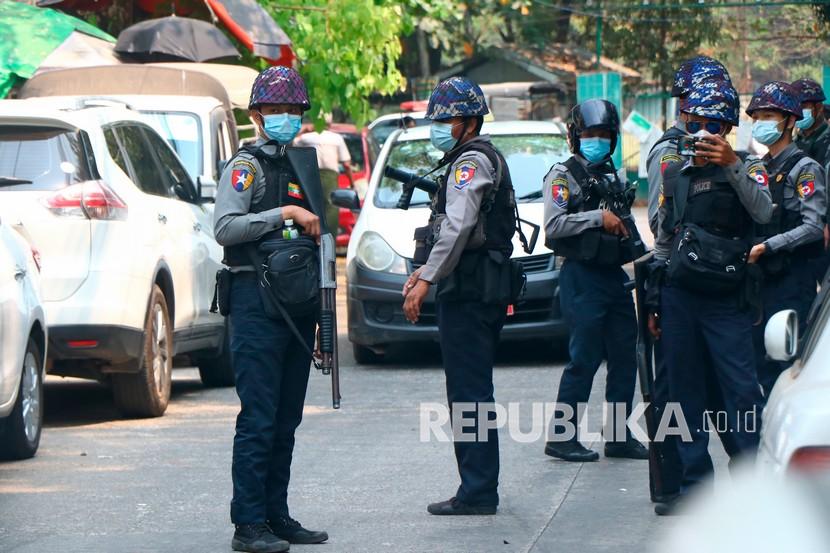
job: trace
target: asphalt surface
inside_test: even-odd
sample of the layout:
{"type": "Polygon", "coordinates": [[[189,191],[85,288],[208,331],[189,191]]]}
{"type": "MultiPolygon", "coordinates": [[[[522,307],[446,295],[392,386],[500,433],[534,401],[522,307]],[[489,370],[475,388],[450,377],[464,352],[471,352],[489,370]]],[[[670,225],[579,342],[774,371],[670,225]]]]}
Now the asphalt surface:
{"type": "MultiPolygon", "coordinates": [[[[427,503],[450,498],[459,484],[451,444],[420,440],[420,403],[446,401],[439,349],[434,345],[398,350],[381,366],[356,366],[346,337],[341,334],[343,406],[338,412],[331,409],[328,377],[312,374],[304,420],[298,432],[289,502],[294,516],[310,528],[327,530],[332,538],[325,546],[292,546],[292,551],[461,553],[498,552],[642,552],[672,520],[655,518],[648,497],[647,462],[603,459],[596,463],[574,464],[550,459],[543,454],[543,440],[525,444],[511,439],[504,428],[501,433],[501,506],[496,517],[432,517],[425,512],[427,503]]],[[[108,389],[98,383],[49,377],[46,386],[46,425],[38,455],[30,461],[0,464],[0,551],[7,553],[229,552],[232,529],[229,519],[231,446],[238,400],[233,389],[204,389],[194,368],[176,371],[171,404],[164,418],[123,421],[113,407],[108,389]]],[[[533,342],[503,345],[495,375],[496,398],[500,403],[520,402],[528,414],[531,402],[553,402],[565,360],[551,344],[533,342]]],[[[604,367],[597,375],[588,415],[593,421],[599,418],[604,386],[604,367]]],[[[530,431],[530,417],[521,420],[521,430],[530,431]]]]}

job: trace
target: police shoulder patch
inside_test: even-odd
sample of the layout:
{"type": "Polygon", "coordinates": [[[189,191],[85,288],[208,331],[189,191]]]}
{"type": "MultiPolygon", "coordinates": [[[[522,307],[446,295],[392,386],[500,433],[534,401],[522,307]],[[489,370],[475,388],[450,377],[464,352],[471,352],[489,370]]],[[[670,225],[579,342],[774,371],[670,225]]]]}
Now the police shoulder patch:
{"type": "Polygon", "coordinates": [[[454,175],[455,181],[454,189],[461,190],[467,187],[472,181],[478,169],[476,162],[469,160],[462,160],[456,166],[454,175]]]}
{"type": "Polygon", "coordinates": [[[668,168],[671,163],[681,162],[682,158],[678,155],[674,153],[669,153],[662,156],[660,160],[660,165],[661,175],[665,173],[666,169],[668,168]]]}
{"type": "Polygon", "coordinates": [[[551,185],[551,193],[554,204],[561,209],[567,208],[569,193],[568,182],[566,178],[559,177],[552,180],[551,185]]]}
{"type": "Polygon", "coordinates": [[[242,192],[248,189],[254,181],[256,173],[256,168],[252,163],[244,160],[236,160],[232,167],[231,180],[231,184],[236,191],[242,192]]]}
{"type": "Polygon", "coordinates": [[[765,167],[762,162],[757,162],[759,163],[754,163],[749,167],[748,172],[749,176],[755,180],[761,188],[767,187],[769,183],[769,177],[765,167]]]}
{"type": "Polygon", "coordinates": [[[802,173],[797,180],[796,187],[799,197],[805,200],[813,196],[815,192],[815,175],[812,173],[802,173]]]}

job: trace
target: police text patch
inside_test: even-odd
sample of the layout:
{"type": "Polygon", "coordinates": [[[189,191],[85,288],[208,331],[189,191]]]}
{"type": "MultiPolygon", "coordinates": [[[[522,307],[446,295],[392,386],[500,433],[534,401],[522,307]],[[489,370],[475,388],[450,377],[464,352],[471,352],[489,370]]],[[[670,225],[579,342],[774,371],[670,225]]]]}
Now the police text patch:
{"type": "Polygon", "coordinates": [[[462,190],[471,183],[478,168],[476,163],[472,161],[463,161],[456,167],[455,174],[455,178],[456,184],[453,186],[458,190],[462,190]]]}
{"type": "Polygon", "coordinates": [[[553,201],[556,206],[562,209],[567,208],[569,193],[567,178],[557,178],[552,181],[551,186],[551,192],[553,201]]]}
{"type": "Polygon", "coordinates": [[[231,183],[234,189],[239,192],[242,192],[248,189],[254,181],[256,170],[254,166],[249,162],[240,160],[235,162],[232,168],[231,179],[231,183]]]}
{"type": "Polygon", "coordinates": [[[797,181],[796,186],[798,194],[801,199],[809,199],[815,192],[815,175],[811,173],[805,173],[800,175],[797,181]]]}

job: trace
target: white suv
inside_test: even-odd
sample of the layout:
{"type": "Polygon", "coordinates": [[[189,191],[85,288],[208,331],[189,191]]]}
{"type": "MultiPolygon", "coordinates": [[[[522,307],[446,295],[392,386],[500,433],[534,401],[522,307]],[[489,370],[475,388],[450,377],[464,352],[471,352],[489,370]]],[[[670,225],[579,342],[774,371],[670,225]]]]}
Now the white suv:
{"type": "Polygon", "coordinates": [[[22,183],[0,187],[0,217],[25,228],[42,258],[42,295],[46,308],[49,331],[50,373],[110,381],[117,406],[128,415],[160,416],[165,410],[170,396],[172,362],[197,362],[204,384],[213,386],[233,384],[224,319],[209,312],[216,272],[220,267],[222,252],[212,236],[212,207],[205,202],[172,149],[153,129],[141,121],[141,116],[124,107],[100,107],[79,98],[57,110],[54,100],[0,100],[0,175],[20,179],[22,183]]]}

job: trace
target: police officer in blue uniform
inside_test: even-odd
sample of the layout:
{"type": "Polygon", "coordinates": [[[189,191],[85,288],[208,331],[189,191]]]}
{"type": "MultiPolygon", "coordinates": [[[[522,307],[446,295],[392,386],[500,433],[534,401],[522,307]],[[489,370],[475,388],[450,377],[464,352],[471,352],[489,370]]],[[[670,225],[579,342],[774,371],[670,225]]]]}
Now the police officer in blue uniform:
{"type": "Polygon", "coordinates": [[[744,300],[749,269],[747,265],[755,223],[765,224],[770,220],[773,208],[763,164],[758,158],[742,161],[724,138],[738,122],[739,99],[732,85],[722,81],[699,83],[681,102],[681,111],[687,114],[687,123],[700,123],[702,128],[690,159],[670,164],[664,173],[663,199],[658,212],[658,238],[655,244],[655,256],[667,264],[657,312],[650,316],[649,325],[653,334],[661,339],[670,388],[670,401],[679,403],[691,440],[681,439],[677,445],[683,469],[680,496],[675,502],[657,504],[655,511],[662,515],[674,513],[678,503],[714,469],[708,451],[708,434],[704,424],[706,407],[705,370],[714,370],[723,393],[727,423],[740,453],[749,455],[757,448],[763,399],[755,371],[752,332],[753,317],[744,300]]]}
{"type": "Polygon", "coordinates": [[[496,513],[498,502],[499,451],[497,430],[492,429],[479,438],[479,414],[487,410],[487,419],[494,420],[493,363],[510,296],[503,294],[505,280],[510,278],[512,239],[516,226],[514,193],[506,160],[486,135],[480,135],[484,116],[490,112],[479,85],[464,77],[454,77],[440,83],[431,95],[426,117],[433,121],[430,136],[433,146],[446,153],[438,166],[446,169],[433,202],[430,235],[426,240],[431,246],[425,265],[411,275],[404,287],[404,311],[408,321],[416,322],[430,286],[437,285],[437,314],[448,401],[451,411],[458,402],[482,406],[476,413],[464,413],[466,428],[454,430],[476,435],[473,441],[455,440],[454,447],[461,483],[453,498],[428,505],[428,512],[434,515],[487,515],[496,513]]]}
{"type": "MultiPolygon", "coordinates": [[[[642,255],[644,249],[629,211],[633,198],[617,176],[611,157],[618,142],[620,120],[614,105],[604,100],[589,100],[573,108],[569,117],[568,136],[573,156],[565,162],[554,165],[544,179],[543,188],[546,245],[565,260],[559,274],[560,300],[563,314],[570,327],[569,349],[570,360],[561,377],[557,401],[561,416],[570,425],[556,425],[545,448],[546,455],[574,462],[597,461],[600,455],[580,444],[576,432],[581,408],[588,402],[594,377],[603,359],[607,359],[606,401],[614,405],[624,404],[626,413],[631,413],[636,376],[636,317],[631,293],[625,288],[628,278],[621,266],[642,255]],[[621,203],[622,211],[628,210],[629,226],[611,206],[621,203]],[[634,251],[637,243],[643,250],[634,251]]],[[[607,457],[648,459],[648,451],[626,431],[624,437],[606,436],[605,453],[607,457]]]]}
{"type": "Polygon", "coordinates": [[[799,92],[787,83],[775,81],[764,84],[756,91],[746,111],[753,119],[753,137],[770,149],[764,160],[770,178],[769,185],[775,209],[772,220],[764,225],[756,225],[756,244],[751,251],[750,262],[757,262],[764,272],[764,282],[762,291],[763,323],[755,326],[756,360],[759,380],[768,396],[776,380],[787,364],[766,359],[764,343],[764,330],[766,322],[778,311],[793,309],[797,312],[801,326],[805,325],[807,314],[816,295],[816,280],[811,269],[810,262],[823,256],[826,204],[824,168],[793,144],[792,134],[796,123],[803,118],[799,92]]]}
{"type": "Polygon", "coordinates": [[[319,543],[329,539],[325,532],[307,530],[289,515],[287,497],[295,430],[301,421],[311,362],[308,350],[314,343],[316,316],[295,317],[294,322],[305,343],[301,345],[286,321],[268,316],[260,298],[259,286],[249,249],[279,235],[285,221],[290,219],[307,235],[315,237],[320,235],[320,222],[305,197],[304,187],[286,153],[286,147],[299,131],[302,113],[310,107],[306,87],[296,70],[284,67],[271,67],[262,72],[254,82],[249,106],[250,116],[257,128],[258,138],[253,146],[241,150],[228,164],[218,186],[215,208],[215,238],[224,248],[224,262],[232,273],[229,296],[230,345],[241,409],[237,419],[233,450],[231,519],[236,528],[232,542],[233,550],[260,553],[287,551],[290,543],[319,543]]]}
{"type": "MultiPolygon", "coordinates": [[[[797,131],[794,142],[803,152],[816,161],[824,168],[826,174],[830,169],[830,126],[827,122],[824,110],[826,97],[822,88],[816,81],[809,79],[800,79],[793,82],[793,86],[800,94],[802,113],[802,119],[796,122],[797,131]]],[[[824,240],[825,254],[809,261],[815,280],[822,285],[830,261],[830,252],[827,247],[830,243],[830,230],[826,224],[827,218],[825,213],[824,240]]]]}
{"type": "MultiPolygon", "coordinates": [[[[663,174],[671,164],[688,161],[688,156],[679,154],[676,140],[682,135],[699,133],[703,128],[701,121],[689,122],[690,115],[678,110],[678,116],[675,122],[652,147],[647,158],[647,176],[649,185],[648,210],[650,229],[656,241],[658,230],[658,212],[663,199],[663,174]]],[[[732,83],[727,70],[718,60],[705,56],[698,56],[682,63],[676,73],[671,95],[678,98],[678,106],[690,92],[703,83],[720,81],[732,83]]],[[[682,469],[676,446],[677,436],[669,434],[658,448],[660,457],[663,495],[656,500],[663,503],[672,500],[679,493],[682,476],[682,469]]],[[[669,395],[669,384],[662,351],[662,342],[658,340],[654,342],[654,364],[655,368],[653,400],[657,421],[665,414],[669,395]]],[[[722,412],[724,408],[722,393],[716,377],[711,371],[706,371],[707,410],[712,413],[722,412]]],[[[730,457],[739,453],[731,434],[715,426],[725,450],[730,457]]]]}

